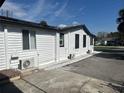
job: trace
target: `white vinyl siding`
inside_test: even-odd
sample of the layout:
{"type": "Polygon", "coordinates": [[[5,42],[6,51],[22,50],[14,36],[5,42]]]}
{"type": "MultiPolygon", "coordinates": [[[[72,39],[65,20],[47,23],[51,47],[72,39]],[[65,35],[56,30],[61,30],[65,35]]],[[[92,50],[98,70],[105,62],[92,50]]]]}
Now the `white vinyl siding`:
{"type": "Polygon", "coordinates": [[[4,31],[3,33],[2,29],[0,29],[0,70],[5,69],[6,69],[6,63],[5,50],[5,45],[4,42],[5,44],[4,39],[4,31]]]}
{"type": "Polygon", "coordinates": [[[55,62],[55,38],[56,32],[51,31],[53,32],[46,31],[39,29],[26,28],[29,32],[30,34],[29,36],[29,40],[30,44],[29,44],[31,49],[25,50],[23,50],[23,35],[22,33],[23,27],[17,26],[9,26],[8,29],[8,48],[9,54],[8,52],[8,57],[10,61],[10,68],[18,68],[18,65],[19,61],[20,60],[30,58],[35,58],[35,63],[34,67],[38,67],[43,64],[45,63],[54,62],[55,62]],[[13,55],[17,55],[19,57],[19,60],[16,60],[12,60],[11,58],[13,55]],[[30,31],[36,31],[34,32],[36,33],[31,33],[30,31]],[[37,47],[37,49],[33,49],[35,48],[37,47]],[[34,35],[34,34],[35,34],[35,38],[34,35]],[[34,43],[31,43],[32,42],[34,43]]]}
{"type": "Polygon", "coordinates": [[[56,33],[52,31],[45,31],[41,30],[43,31],[38,31],[36,36],[37,38],[36,39],[37,43],[36,41],[37,45],[37,50],[39,54],[39,65],[43,65],[43,64],[51,62],[55,62],[55,39],[56,35],[55,37],[56,33]]]}
{"type": "Polygon", "coordinates": [[[90,45],[89,40],[89,35],[87,35],[87,33],[82,29],[78,30],[75,30],[71,31],[70,29],[69,42],[69,49],[68,47],[69,51],[69,54],[74,54],[75,56],[75,57],[87,54],[87,52],[89,48],[90,45]],[[75,41],[74,43],[75,39],[75,35],[78,34],[79,34],[79,48],[75,49],[75,41]],[[83,47],[83,42],[84,44],[83,39],[83,35],[86,35],[87,39],[86,37],[86,47],[83,47]]]}
{"type": "Polygon", "coordinates": [[[71,31],[63,32],[64,33],[64,37],[62,41],[63,41],[64,47],[60,47],[60,41],[59,43],[60,37],[60,36],[59,32],[49,30],[36,28],[30,27],[21,26],[16,24],[15,25],[11,24],[6,24],[6,28],[8,31],[8,35],[7,33],[6,38],[4,37],[5,35],[4,31],[0,29],[0,70],[2,69],[6,69],[9,65],[9,68],[18,68],[19,60],[34,58],[35,62],[34,65],[35,63],[34,67],[41,67],[41,69],[43,65],[54,64],[54,62],[58,62],[63,60],[67,60],[69,54],[75,54],[75,57],[80,56],[86,54],[86,53],[88,50],[93,48],[94,47],[90,45],[90,38],[82,29],[80,30],[71,31]],[[75,34],[79,34],[79,48],[77,49],[75,49],[75,34]],[[24,40],[27,42],[29,42],[29,49],[25,50],[23,48],[23,44],[24,40]],[[27,37],[25,36],[26,39],[23,40],[23,32],[21,31],[25,30],[25,29],[29,31],[29,33],[27,37]],[[87,45],[84,49],[83,46],[83,35],[86,35],[86,45],[87,45]],[[7,52],[5,52],[5,38],[7,41],[7,52]],[[18,59],[13,59],[13,57],[18,57],[18,59]],[[57,60],[57,61],[54,60],[58,59],[57,60]],[[8,56],[5,56],[6,55],[8,56]]]}
{"type": "Polygon", "coordinates": [[[9,61],[8,63],[11,69],[12,68],[18,68],[19,60],[18,58],[17,59],[13,59],[14,57],[18,57],[19,57],[19,56],[22,51],[21,52],[22,48],[22,38],[21,31],[19,29],[10,27],[7,27],[8,31],[8,46],[7,44],[8,48],[8,52],[7,56],[9,57],[7,57],[9,61]]]}
{"type": "MultiPolygon", "coordinates": [[[[34,50],[28,50],[30,49],[26,50],[23,50],[23,36],[22,32],[23,28],[19,26],[9,26],[7,27],[8,31],[8,57],[10,68],[18,68],[19,60],[30,58],[35,58],[35,62],[37,59],[37,52],[34,50]],[[14,60],[11,58],[16,56],[19,58],[15,60],[14,60]]],[[[30,31],[30,28],[29,29],[30,31]]]]}

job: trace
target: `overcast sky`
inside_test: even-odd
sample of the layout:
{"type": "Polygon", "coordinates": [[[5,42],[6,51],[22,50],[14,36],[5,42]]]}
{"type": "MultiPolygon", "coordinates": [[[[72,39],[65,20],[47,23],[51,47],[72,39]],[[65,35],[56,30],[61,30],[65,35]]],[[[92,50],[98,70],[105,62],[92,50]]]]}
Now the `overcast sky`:
{"type": "Polygon", "coordinates": [[[88,28],[89,28],[91,32],[96,33],[100,31],[110,32],[111,31],[116,31],[117,24],[116,23],[116,19],[118,16],[118,10],[124,7],[124,0],[6,0],[2,7],[2,9],[5,9],[13,11],[13,14],[15,18],[23,19],[32,21],[37,22],[41,22],[39,21],[45,20],[51,25],[58,25],[63,24],[67,25],[76,24],[86,24],[88,28]]]}

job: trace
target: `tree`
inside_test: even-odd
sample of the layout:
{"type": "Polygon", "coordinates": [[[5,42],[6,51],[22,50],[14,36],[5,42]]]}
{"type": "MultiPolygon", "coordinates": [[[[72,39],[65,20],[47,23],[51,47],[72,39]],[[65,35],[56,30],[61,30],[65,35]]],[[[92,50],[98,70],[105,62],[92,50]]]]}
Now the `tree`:
{"type": "Polygon", "coordinates": [[[0,7],[1,7],[5,0],[0,0],[0,7]]]}
{"type": "Polygon", "coordinates": [[[46,21],[42,21],[39,23],[43,26],[48,26],[48,25],[46,21]]]}
{"type": "Polygon", "coordinates": [[[100,40],[106,37],[108,33],[106,32],[98,32],[97,34],[97,38],[101,39],[100,40]]]}
{"type": "Polygon", "coordinates": [[[119,12],[119,18],[117,20],[118,24],[119,22],[118,28],[117,28],[120,33],[124,33],[124,9],[121,9],[119,12]]]}

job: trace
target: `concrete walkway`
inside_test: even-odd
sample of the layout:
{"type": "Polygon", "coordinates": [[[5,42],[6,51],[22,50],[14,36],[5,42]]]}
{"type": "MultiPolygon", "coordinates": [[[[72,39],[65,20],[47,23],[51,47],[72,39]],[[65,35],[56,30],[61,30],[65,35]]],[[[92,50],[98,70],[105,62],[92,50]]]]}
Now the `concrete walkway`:
{"type": "Polygon", "coordinates": [[[110,83],[99,80],[88,77],[71,72],[62,70],[63,69],[57,69],[55,70],[45,71],[41,71],[36,73],[36,72],[28,76],[22,78],[22,79],[15,81],[11,84],[8,84],[0,86],[0,93],[120,93],[116,90],[114,90],[115,88],[113,87],[117,85],[108,84],[110,83]]]}
{"type": "Polygon", "coordinates": [[[101,52],[96,52],[95,50],[93,54],[87,54],[80,56],[77,57],[70,60],[65,60],[58,62],[57,62],[53,64],[53,62],[50,66],[49,64],[46,68],[43,69],[47,70],[50,70],[59,68],[70,64],[75,63],[79,61],[83,60],[92,56],[101,52]]]}

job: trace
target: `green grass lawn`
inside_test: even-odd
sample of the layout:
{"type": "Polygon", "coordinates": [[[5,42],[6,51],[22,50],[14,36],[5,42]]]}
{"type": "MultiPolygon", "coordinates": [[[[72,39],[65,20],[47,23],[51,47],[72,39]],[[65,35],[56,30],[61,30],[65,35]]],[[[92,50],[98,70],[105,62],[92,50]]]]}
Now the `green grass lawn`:
{"type": "Polygon", "coordinates": [[[124,47],[116,46],[95,46],[94,49],[95,51],[99,51],[108,52],[113,51],[113,49],[118,49],[123,48],[124,50],[124,47]]]}

